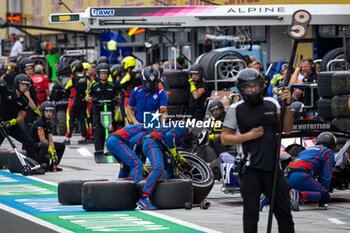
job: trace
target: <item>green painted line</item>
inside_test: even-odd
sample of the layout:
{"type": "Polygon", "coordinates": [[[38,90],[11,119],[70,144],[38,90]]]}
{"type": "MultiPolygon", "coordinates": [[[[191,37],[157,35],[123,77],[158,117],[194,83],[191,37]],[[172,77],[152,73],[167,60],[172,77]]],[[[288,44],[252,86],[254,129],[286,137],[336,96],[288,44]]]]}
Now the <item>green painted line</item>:
{"type": "Polygon", "coordinates": [[[0,184],[0,197],[4,197],[23,196],[53,196],[57,195],[57,187],[50,185],[42,183],[32,183],[28,184],[23,183],[19,184],[0,184]]]}
{"type": "Polygon", "coordinates": [[[114,163],[113,157],[109,155],[110,156],[107,156],[108,163],[114,163]]]}
{"type": "Polygon", "coordinates": [[[118,212],[75,214],[58,214],[36,215],[36,217],[59,226],[71,231],[84,233],[97,232],[143,232],[147,233],[156,232],[201,232],[192,228],[183,226],[173,222],[155,217],[138,211],[122,211],[118,212]]]}

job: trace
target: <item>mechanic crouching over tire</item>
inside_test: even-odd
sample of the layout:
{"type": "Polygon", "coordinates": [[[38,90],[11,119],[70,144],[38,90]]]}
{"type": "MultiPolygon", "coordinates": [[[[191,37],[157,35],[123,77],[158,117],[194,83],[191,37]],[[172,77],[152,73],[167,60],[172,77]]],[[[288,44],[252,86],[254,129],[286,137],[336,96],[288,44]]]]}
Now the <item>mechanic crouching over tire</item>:
{"type": "Polygon", "coordinates": [[[330,132],[322,132],[317,138],[315,147],[311,147],[301,151],[295,160],[290,163],[286,170],[287,180],[289,187],[294,194],[294,200],[295,210],[299,210],[298,206],[303,200],[310,201],[315,201],[319,203],[319,207],[323,208],[327,208],[328,202],[330,198],[329,191],[329,187],[332,175],[334,160],[334,154],[332,150],[336,147],[337,141],[335,136],[330,132]],[[313,177],[319,174],[319,179],[317,180],[313,177]]]}
{"type": "MultiPolygon", "coordinates": [[[[239,170],[240,178],[241,195],[243,198],[243,227],[245,233],[253,233],[257,232],[259,216],[259,203],[262,192],[271,199],[272,191],[277,144],[277,138],[279,117],[281,109],[280,104],[274,99],[270,97],[263,97],[264,93],[264,78],[259,72],[251,68],[241,70],[236,80],[236,85],[243,99],[229,107],[225,119],[221,136],[221,140],[224,145],[237,145],[238,153],[242,153],[242,165],[239,170]]],[[[290,201],[288,185],[282,171],[279,168],[276,186],[276,199],[274,213],[278,223],[278,228],[280,233],[294,233],[294,224],[290,209],[290,201]]],[[[290,109],[291,97],[290,88],[286,87],[282,94],[281,99],[286,101],[283,131],[289,134],[292,130],[293,124],[293,117],[290,109]]]]}

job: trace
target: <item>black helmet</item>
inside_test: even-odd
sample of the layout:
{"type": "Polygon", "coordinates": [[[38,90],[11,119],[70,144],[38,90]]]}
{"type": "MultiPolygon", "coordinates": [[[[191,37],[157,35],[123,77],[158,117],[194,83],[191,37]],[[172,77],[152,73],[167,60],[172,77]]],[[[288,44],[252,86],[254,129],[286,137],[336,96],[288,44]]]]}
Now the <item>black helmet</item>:
{"type": "Polygon", "coordinates": [[[222,103],[220,102],[222,101],[216,100],[212,100],[214,101],[210,102],[209,106],[209,110],[210,112],[215,109],[219,108],[221,111],[222,112],[224,112],[224,107],[222,103]]]}
{"type": "Polygon", "coordinates": [[[296,119],[305,118],[306,114],[306,111],[305,106],[302,102],[296,101],[292,103],[291,104],[291,111],[293,115],[293,118],[296,119]]]}
{"type": "Polygon", "coordinates": [[[77,60],[76,60],[71,63],[70,68],[73,75],[76,72],[82,72],[84,68],[83,69],[83,65],[81,61],[77,60]]]}
{"type": "Polygon", "coordinates": [[[142,70],[142,77],[143,77],[142,81],[146,89],[151,92],[156,89],[159,83],[160,78],[160,74],[159,71],[152,66],[148,66],[142,70]]]}
{"type": "Polygon", "coordinates": [[[113,77],[117,77],[116,76],[121,74],[121,72],[122,66],[120,64],[116,64],[112,66],[110,70],[113,77]]]}
{"type": "Polygon", "coordinates": [[[337,144],[337,140],[334,134],[330,132],[323,132],[317,137],[316,141],[316,145],[322,145],[332,150],[335,149],[335,148],[337,144]]]}
{"type": "Polygon", "coordinates": [[[22,59],[21,59],[19,63],[20,71],[21,73],[25,74],[25,68],[29,66],[32,66],[34,70],[34,61],[28,58],[24,58],[22,59]]]}
{"type": "Polygon", "coordinates": [[[262,75],[255,69],[251,68],[247,68],[239,72],[238,76],[235,82],[236,86],[244,100],[245,101],[252,105],[255,105],[261,103],[263,99],[264,91],[264,79],[262,75]],[[260,86],[260,91],[258,92],[253,92],[250,94],[245,94],[244,91],[244,87],[246,84],[255,83],[255,82],[259,82],[260,86]]]}
{"type": "Polygon", "coordinates": [[[100,76],[100,72],[107,72],[108,76],[109,74],[109,65],[106,63],[100,63],[97,67],[97,75],[100,76]]]}
{"type": "Polygon", "coordinates": [[[19,90],[19,83],[21,83],[28,84],[28,88],[31,84],[31,79],[25,74],[20,74],[16,75],[16,76],[14,80],[14,84],[15,88],[19,90]]]}
{"type": "Polygon", "coordinates": [[[47,110],[52,110],[54,113],[55,107],[55,106],[53,102],[49,101],[45,101],[45,103],[44,101],[40,107],[40,110],[43,117],[45,117],[44,113],[46,109],[47,110]]]}
{"type": "Polygon", "coordinates": [[[102,56],[98,58],[97,61],[97,65],[102,64],[100,63],[105,63],[109,64],[109,60],[106,56],[102,56]]]}
{"type": "Polygon", "coordinates": [[[191,142],[193,145],[194,143],[197,144],[199,146],[205,145],[208,140],[208,130],[204,128],[199,128],[193,127],[195,128],[192,128],[191,132],[187,140],[186,139],[187,143],[191,142]]]}
{"type": "Polygon", "coordinates": [[[199,64],[194,64],[190,67],[189,71],[189,75],[191,79],[191,74],[199,74],[201,79],[203,76],[203,67],[199,64]]]}

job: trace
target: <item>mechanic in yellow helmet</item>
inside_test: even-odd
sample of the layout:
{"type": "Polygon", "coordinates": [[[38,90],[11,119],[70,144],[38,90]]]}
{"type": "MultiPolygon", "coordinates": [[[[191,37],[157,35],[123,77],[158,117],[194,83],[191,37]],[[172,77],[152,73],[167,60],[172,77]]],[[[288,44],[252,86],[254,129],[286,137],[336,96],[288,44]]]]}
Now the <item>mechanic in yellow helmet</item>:
{"type": "Polygon", "coordinates": [[[135,58],[131,56],[126,56],[122,61],[121,67],[122,65],[122,70],[125,74],[120,80],[119,85],[122,91],[121,93],[121,97],[122,101],[121,110],[122,116],[124,120],[125,126],[129,125],[129,121],[125,110],[128,104],[131,94],[132,90],[136,87],[142,85],[142,79],[141,74],[136,72],[135,68],[136,64],[136,60],[135,58]]]}

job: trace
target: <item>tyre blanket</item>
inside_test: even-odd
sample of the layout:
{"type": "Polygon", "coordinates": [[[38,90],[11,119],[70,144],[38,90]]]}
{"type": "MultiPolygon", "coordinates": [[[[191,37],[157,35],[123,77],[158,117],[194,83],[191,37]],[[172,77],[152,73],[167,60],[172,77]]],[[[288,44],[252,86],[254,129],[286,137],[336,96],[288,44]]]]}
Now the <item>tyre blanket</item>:
{"type": "Polygon", "coordinates": [[[25,177],[21,175],[0,170],[0,208],[16,214],[22,217],[27,218],[37,223],[62,232],[121,232],[207,232],[212,230],[200,226],[179,220],[179,224],[174,219],[160,214],[141,211],[127,211],[87,212],[79,205],[74,206],[62,205],[58,202],[57,193],[57,185],[46,182],[34,177],[25,177]]]}

